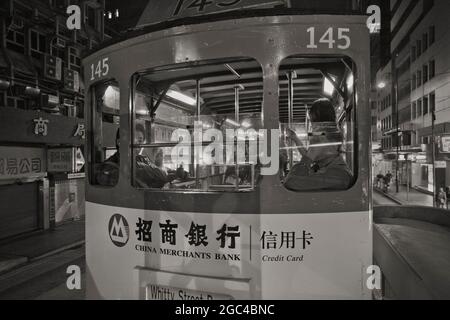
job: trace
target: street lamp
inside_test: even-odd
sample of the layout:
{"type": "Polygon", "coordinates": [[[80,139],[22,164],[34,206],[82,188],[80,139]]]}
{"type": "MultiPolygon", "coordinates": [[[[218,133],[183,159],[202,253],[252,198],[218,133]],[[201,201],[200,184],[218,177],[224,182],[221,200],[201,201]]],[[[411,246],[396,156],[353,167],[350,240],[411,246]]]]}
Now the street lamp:
{"type": "Polygon", "coordinates": [[[380,81],[382,82],[378,83],[377,87],[380,89],[384,89],[386,87],[386,83],[384,81],[380,81]]]}

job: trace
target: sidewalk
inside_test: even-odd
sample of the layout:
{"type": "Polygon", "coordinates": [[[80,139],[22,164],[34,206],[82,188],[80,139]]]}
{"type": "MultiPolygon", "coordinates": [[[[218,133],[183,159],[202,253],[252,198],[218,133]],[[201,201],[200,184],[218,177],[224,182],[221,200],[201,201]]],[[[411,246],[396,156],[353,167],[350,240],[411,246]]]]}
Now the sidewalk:
{"type": "Polygon", "coordinates": [[[83,218],[82,220],[68,222],[58,226],[53,230],[44,231],[30,235],[30,236],[10,241],[0,245],[0,274],[22,265],[60,252],[83,244],[85,239],[85,222],[83,218]]]}
{"type": "Polygon", "coordinates": [[[396,189],[395,185],[391,185],[387,194],[382,192],[380,189],[374,187],[375,190],[380,193],[398,203],[401,205],[410,206],[424,206],[433,207],[433,196],[416,190],[412,188],[409,188],[409,193],[406,186],[399,186],[399,193],[395,193],[396,189]]]}

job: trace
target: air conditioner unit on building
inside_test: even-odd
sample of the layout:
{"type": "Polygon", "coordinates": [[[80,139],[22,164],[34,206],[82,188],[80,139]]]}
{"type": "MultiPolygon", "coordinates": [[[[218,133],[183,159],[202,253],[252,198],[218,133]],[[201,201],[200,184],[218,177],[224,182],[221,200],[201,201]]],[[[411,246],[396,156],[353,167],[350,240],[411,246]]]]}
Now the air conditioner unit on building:
{"type": "Polygon", "coordinates": [[[64,71],[64,88],[71,91],[78,92],[80,88],[80,84],[79,73],[76,71],[65,68],[64,71]]]}
{"type": "Polygon", "coordinates": [[[44,59],[44,77],[54,80],[56,80],[61,81],[62,75],[62,61],[59,57],[49,56],[51,55],[46,55],[44,59]]]}
{"type": "Polygon", "coordinates": [[[56,37],[56,46],[61,48],[65,48],[66,46],[66,41],[63,39],[58,37],[57,39],[56,37]]]}

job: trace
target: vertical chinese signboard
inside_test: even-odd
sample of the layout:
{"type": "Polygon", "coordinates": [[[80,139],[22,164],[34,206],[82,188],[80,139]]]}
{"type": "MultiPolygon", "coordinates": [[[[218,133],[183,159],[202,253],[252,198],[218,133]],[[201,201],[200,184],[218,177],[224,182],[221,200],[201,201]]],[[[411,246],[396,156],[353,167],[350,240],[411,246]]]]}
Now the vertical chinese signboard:
{"type": "Polygon", "coordinates": [[[53,149],[48,149],[48,172],[74,172],[76,169],[75,159],[76,148],[57,148],[53,149]]]}

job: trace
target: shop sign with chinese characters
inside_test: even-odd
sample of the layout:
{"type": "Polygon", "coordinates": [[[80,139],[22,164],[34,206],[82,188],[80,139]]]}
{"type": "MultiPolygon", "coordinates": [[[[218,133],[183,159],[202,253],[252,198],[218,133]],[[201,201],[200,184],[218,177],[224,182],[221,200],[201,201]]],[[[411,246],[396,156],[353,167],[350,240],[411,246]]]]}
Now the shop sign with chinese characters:
{"type": "Polygon", "coordinates": [[[45,153],[44,149],[40,148],[12,147],[6,146],[0,146],[0,180],[27,178],[38,176],[42,176],[46,173],[45,153]]]}
{"type": "Polygon", "coordinates": [[[450,153],[450,136],[442,136],[441,138],[440,149],[441,153],[450,153]]]}

